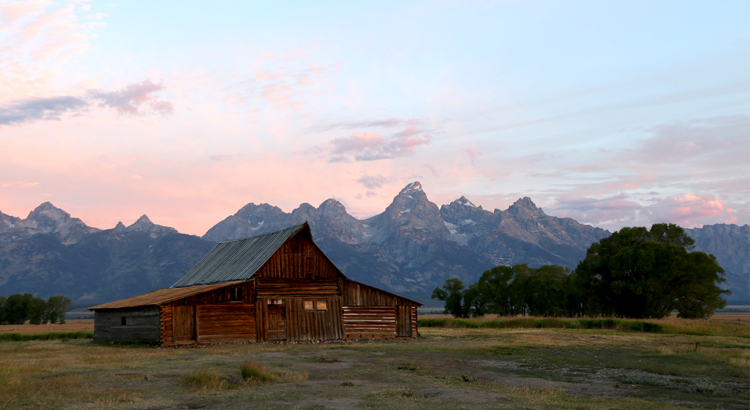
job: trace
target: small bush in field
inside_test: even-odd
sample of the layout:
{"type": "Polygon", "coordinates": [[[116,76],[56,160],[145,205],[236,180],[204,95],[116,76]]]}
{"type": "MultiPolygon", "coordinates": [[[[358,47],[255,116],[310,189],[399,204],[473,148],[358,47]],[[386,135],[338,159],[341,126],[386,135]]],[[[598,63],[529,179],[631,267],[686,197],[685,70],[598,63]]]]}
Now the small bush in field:
{"type": "Polygon", "coordinates": [[[405,362],[398,365],[397,364],[397,369],[401,370],[416,371],[420,369],[420,365],[414,362],[405,362]]]}
{"type": "Polygon", "coordinates": [[[262,364],[255,362],[251,360],[247,360],[242,363],[240,367],[241,373],[243,380],[249,380],[262,382],[266,383],[270,382],[274,382],[278,380],[278,376],[275,374],[265,369],[262,364]]]}
{"type": "Polygon", "coordinates": [[[218,390],[227,389],[233,387],[228,378],[220,375],[214,371],[204,370],[197,370],[192,374],[181,379],[181,383],[186,386],[198,390],[218,390]]]}
{"type": "Polygon", "coordinates": [[[307,380],[309,376],[308,372],[282,372],[278,373],[267,370],[262,364],[250,360],[246,360],[241,364],[240,368],[243,381],[248,382],[272,383],[276,382],[287,383],[303,382],[307,380]]]}

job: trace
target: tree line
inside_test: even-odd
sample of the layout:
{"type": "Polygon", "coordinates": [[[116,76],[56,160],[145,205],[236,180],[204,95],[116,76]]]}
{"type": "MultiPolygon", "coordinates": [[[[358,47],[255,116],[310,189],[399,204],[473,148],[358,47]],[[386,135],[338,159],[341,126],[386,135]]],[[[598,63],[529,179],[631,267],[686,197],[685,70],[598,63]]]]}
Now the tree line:
{"type": "Polygon", "coordinates": [[[35,297],[29,293],[22,294],[14,294],[6,298],[0,295],[0,324],[24,324],[27,320],[32,324],[41,324],[54,323],[64,324],[66,313],[71,304],[71,300],[63,296],[52,296],[46,301],[39,297],[35,297]]]}
{"type": "Polygon", "coordinates": [[[654,224],[650,230],[644,227],[625,228],[591,245],[584,260],[579,263],[574,271],[562,266],[550,265],[532,268],[524,264],[512,266],[498,266],[484,272],[478,281],[467,288],[459,279],[448,279],[441,288],[435,288],[431,298],[445,301],[445,312],[456,317],[478,317],[487,314],[549,316],[615,316],[633,318],[663,318],[676,309],[680,318],[701,318],[710,316],[714,310],[727,306],[721,295],[730,293],[717,285],[725,281],[723,269],[718,264],[714,255],[694,251],[694,240],[687,235],[682,228],[673,224],[654,224]]]}

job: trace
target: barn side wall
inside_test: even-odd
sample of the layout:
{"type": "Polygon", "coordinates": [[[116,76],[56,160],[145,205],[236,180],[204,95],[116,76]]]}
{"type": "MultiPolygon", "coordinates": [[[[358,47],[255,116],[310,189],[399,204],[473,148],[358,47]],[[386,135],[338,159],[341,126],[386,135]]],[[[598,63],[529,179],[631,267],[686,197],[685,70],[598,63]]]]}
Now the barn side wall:
{"type": "Polygon", "coordinates": [[[99,341],[128,342],[140,342],[157,343],[161,341],[160,311],[158,307],[139,307],[137,308],[111,309],[99,310],[95,311],[95,319],[94,340],[99,341]],[[124,317],[126,325],[121,325],[124,317]]]}
{"type": "Polygon", "coordinates": [[[373,287],[346,279],[342,280],[343,322],[346,339],[381,338],[409,338],[417,337],[417,303],[410,300],[373,287]]]}
{"type": "Polygon", "coordinates": [[[292,280],[297,279],[319,281],[336,281],[339,276],[337,268],[333,265],[316,245],[307,240],[301,235],[297,235],[284,243],[264,265],[256,273],[254,277],[262,279],[275,279],[292,280]]]}
{"type": "Polygon", "coordinates": [[[167,303],[161,306],[161,344],[168,345],[190,343],[204,343],[246,341],[256,341],[255,286],[253,280],[239,284],[224,287],[167,303]],[[192,340],[175,340],[175,313],[178,306],[195,306],[193,319],[194,327],[192,340]],[[231,301],[231,291],[236,288],[242,288],[242,301],[231,301]]]}

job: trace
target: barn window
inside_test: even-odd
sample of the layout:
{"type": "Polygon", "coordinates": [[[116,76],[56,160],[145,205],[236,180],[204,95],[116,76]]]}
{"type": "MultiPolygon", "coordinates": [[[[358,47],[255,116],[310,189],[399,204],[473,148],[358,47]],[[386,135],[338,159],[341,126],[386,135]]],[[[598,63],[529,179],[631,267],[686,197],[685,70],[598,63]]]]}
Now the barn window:
{"type": "Polygon", "coordinates": [[[242,302],[243,298],[242,288],[238,287],[239,288],[234,288],[230,289],[230,302],[242,302]]]}
{"type": "Polygon", "coordinates": [[[322,300],[312,301],[314,300],[305,300],[304,303],[304,309],[307,310],[327,310],[327,305],[326,301],[322,300]]]}
{"type": "Polygon", "coordinates": [[[281,299],[268,299],[268,304],[281,305],[283,304],[283,300],[281,299]]]}
{"type": "Polygon", "coordinates": [[[121,317],[121,324],[122,326],[126,326],[126,317],[121,317]]]}

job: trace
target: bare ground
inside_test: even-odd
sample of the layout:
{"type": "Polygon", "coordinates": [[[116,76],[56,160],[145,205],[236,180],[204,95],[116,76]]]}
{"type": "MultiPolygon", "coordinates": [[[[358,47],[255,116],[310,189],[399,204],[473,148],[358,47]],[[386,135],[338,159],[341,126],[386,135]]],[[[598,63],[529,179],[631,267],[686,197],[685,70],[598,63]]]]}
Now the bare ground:
{"type": "Polygon", "coordinates": [[[498,408],[545,409],[626,409],[721,408],[746,410],[750,405],[750,346],[747,338],[653,334],[586,330],[538,329],[420,329],[422,339],[411,341],[370,341],[305,345],[262,345],[248,344],[215,346],[199,349],[160,349],[97,344],[89,341],[0,342],[0,408],[28,408],[229,409],[244,408],[335,409],[363,409],[367,408],[448,410],[498,408]],[[242,384],[239,365],[249,358],[276,373],[306,374],[307,381],[266,384],[242,384]],[[184,377],[206,370],[226,379],[219,387],[191,388],[184,385],[184,377]]]}

